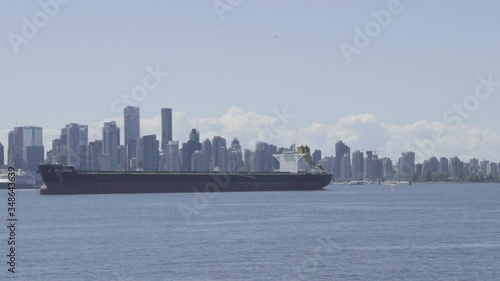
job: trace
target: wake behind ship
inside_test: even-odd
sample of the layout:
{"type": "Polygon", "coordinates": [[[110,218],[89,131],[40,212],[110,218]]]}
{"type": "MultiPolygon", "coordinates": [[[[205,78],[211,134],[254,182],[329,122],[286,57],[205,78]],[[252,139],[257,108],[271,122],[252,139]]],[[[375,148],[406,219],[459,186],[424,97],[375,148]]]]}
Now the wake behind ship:
{"type": "Polygon", "coordinates": [[[93,171],[77,171],[73,167],[54,164],[45,164],[39,165],[39,171],[44,182],[44,186],[40,190],[40,194],[89,194],[122,193],[156,193],[179,192],[216,192],[245,191],[279,191],[302,190],[321,190],[331,182],[332,175],[327,173],[319,166],[312,166],[309,153],[299,147],[299,153],[292,151],[286,151],[282,154],[274,155],[280,162],[280,172],[260,173],[232,173],[210,172],[203,173],[191,172],[135,172],[93,171]]]}

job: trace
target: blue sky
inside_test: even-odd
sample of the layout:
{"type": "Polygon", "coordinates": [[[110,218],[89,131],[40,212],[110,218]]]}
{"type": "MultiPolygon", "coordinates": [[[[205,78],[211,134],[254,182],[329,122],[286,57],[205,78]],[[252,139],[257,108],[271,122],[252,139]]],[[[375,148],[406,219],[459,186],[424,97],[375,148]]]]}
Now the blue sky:
{"type": "Polygon", "coordinates": [[[351,136],[351,146],[355,149],[385,149],[390,156],[414,146],[413,138],[432,139],[433,128],[442,128],[449,133],[435,153],[462,156],[480,155],[499,162],[500,128],[497,124],[500,87],[461,118],[460,130],[481,132],[482,141],[475,134],[469,139],[455,140],[461,136],[443,115],[456,104],[463,104],[480,83],[477,78],[492,76],[492,81],[500,81],[500,39],[497,35],[500,22],[498,1],[400,1],[398,13],[370,39],[370,43],[347,61],[340,47],[343,42],[354,45],[355,28],[364,29],[375,17],[370,13],[388,9],[389,1],[150,1],[72,1],[62,5],[33,36],[17,46],[17,54],[9,36],[23,36],[23,16],[32,22],[34,15],[45,10],[36,1],[1,1],[0,84],[2,120],[0,124],[0,142],[6,144],[7,131],[18,125],[43,126],[46,130],[46,147],[64,125],[71,122],[99,125],[105,119],[116,119],[123,114],[112,109],[114,102],[142,83],[149,66],[170,74],[140,101],[141,117],[145,119],[144,133],[159,133],[156,119],[161,107],[170,107],[177,111],[178,125],[174,124],[174,138],[185,142],[192,124],[199,126],[202,135],[231,133],[228,139],[244,134],[246,123],[239,124],[240,117],[257,116],[264,118],[261,129],[268,127],[265,120],[276,118],[275,110],[285,108],[296,117],[275,135],[277,145],[287,145],[289,141],[305,142],[329,152],[334,141],[351,136]],[[213,3],[222,3],[230,8],[221,19],[213,3]],[[457,142],[451,149],[446,143],[457,142]]]}

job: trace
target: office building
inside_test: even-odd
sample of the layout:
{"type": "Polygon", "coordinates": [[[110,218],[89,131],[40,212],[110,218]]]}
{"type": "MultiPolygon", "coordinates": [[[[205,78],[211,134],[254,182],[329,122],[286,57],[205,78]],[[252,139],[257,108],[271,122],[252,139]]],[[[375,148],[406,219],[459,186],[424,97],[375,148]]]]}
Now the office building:
{"type": "Polygon", "coordinates": [[[363,180],[364,178],[364,157],[363,153],[358,150],[352,153],[352,175],[353,179],[358,180],[363,180]]]}
{"type": "Polygon", "coordinates": [[[341,141],[338,141],[335,145],[335,158],[334,173],[334,177],[338,179],[341,175],[341,160],[344,156],[346,154],[350,155],[350,148],[341,141]]]}
{"type": "Polygon", "coordinates": [[[159,171],[160,157],[159,147],[160,145],[157,139],[156,135],[148,135],[139,138],[137,146],[137,164],[138,170],[145,171],[159,171]]]}
{"type": "Polygon", "coordinates": [[[132,170],[130,166],[132,162],[131,160],[136,158],[137,148],[137,142],[140,135],[140,108],[133,106],[129,106],[124,108],[124,144],[126,148],[126,155],[127,159],[126,164],[127,162],[126,169],[128,170],[132,170]]]}
{"type": "Polygon", "coordinates": [[[102,135],[103,149],[102,154],[106,159],[105,163],[106,167],[100,167],[103,169],[112,171],[117,169],[118,151],[119,142],[120,130],[116,125],[115,120],[110,122],[105,122],[102,131],[102,135]]]}
{"type": "Polygon", "coordinates": [[[164,150],[168,147],[168,142],[173,140],[173,136],[172,115],[172,109],[170,108],[162,108],[161,111],[161,129],[162,133],[161,142],[161,149],[164,150]]]}

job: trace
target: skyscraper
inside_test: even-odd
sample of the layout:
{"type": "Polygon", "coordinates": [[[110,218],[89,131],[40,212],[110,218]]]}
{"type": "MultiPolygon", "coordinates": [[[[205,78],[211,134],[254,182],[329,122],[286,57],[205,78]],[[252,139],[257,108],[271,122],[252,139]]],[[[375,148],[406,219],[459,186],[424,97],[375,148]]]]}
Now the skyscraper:
{"type": "Polygon", "coordinates": [[[351,175],[350,156],[348,153],[345,153],[343,157],[341,158],[340,167],[340,178],[344,181],[348,181],[351,179],[351,175]]]}
{"type": "Polygon", "coordinates": [[[398,160],[398,174],[400,178],[405,179],[410,179],[415,173],[415,153],[410,151],[411,152],[402,153],[402,158],[401,156],[398,160]]]}
{"type": "Polygon", "coordinates": [[[101,167],[101,169],[108,170],[117,170],[117,163],[118,157],[117,152],[119,144],[119,139],[120,131],[116,124],[115,120],[110,122],[105,122],[102,130],[103,140],[102,138],[103,144],[103,149],[102,153],[106,160],[105,163],[100,163],[107,167],[101,167]]]}
{"type": "Polygon", "coordinates": [[[463,175],[463,162],[456,156],[452,158],[451,158],[449,162],[450,164],[450,169],[451,177],[458,179],[459,178],[463,175]]]}
{"type": "Polygon", "coordinates": [[[315,149],[312,155],[313,163],[315,164],[319,164],[317,163],[321,162],[322,156],[321,150],[316,149],[316,151],[315,149]]]}
{"type": "Polygon", "coordinates": [[[156,137],[156,135],[150,135],[144,136],[138,139],[137,149],[138,169],[145,171],[159,171],[160,156],[159,151],[159,142],[156,137]]]}
{"type": "Polygon", "coordinates": [[[65,156],[68,159],[64,162],[68,165],[72,166],[76,169],[82,170],[86,170],[89,168],[88,165],[89,160],[88,151],[88,125],[80,125],[75,123],[71,123],[66,125],[64,129],[66,138],[66,146],[67,152],[65,156]]]}
{"type": "Polygon", "coordinates": [[[341,141],[338,141],[335,145],[335,153],[336,151],[335,158],[335,164],[334,177],[340,177],[341,175],[341,161],[342,157],[346,154],[350,155],[350,148],[341,141]]]}
{"type": "Polygon", "coordinates": [[[165,164],[165,170],[167,171],[176,172],[180,171],[180,157],[179,142],[177,141],[169,141],[167,145],[167,148],[165,152],[166,163],[165,164]]]}
{"type": "Polygon", "coordinates": [[[201,146],[201,150],[203,155],[204,161],[203,159],[204,165],[204,171],[213,171],[212,158],[213,158],[212,155],[213,150],[212,149],[212,145],[211,141],[207,138],[208,139],[205,139],[201,146]]]}
{"type": "Polygon", "coordinates": [[[37,171],[37,165],[44,161],[44,153],[42,135],[42,128],[30,126],[26,126],[24,127],[16,127],[14,130],[9,132],[9,146],[8,150],[9,158],[9,165],[13,166],[17,169],[21,169],[33,171],[37,171]],[[30,155],[28,156],[28,149],[30,155]]]}
{"type": "Polygon", "coordinates": [[[14,164],[13,150],[14,144],[14,133],[13,131],[9,131],[8,136],[8,143],[7,160],[7,164],[11,166],[15,165],[14,164]]]}
{"type": "Polygon", "coordinates": [[[272,170],[271,165],[271,159],[272,155],[270,155],[269,144],[265,142],[257,142],[255,148],[255,171],[258,172],[269,172],[272,170]]]}
{"type": "Polygon", "coordinates": [[[352,175],[353,179],[358,180],[363,180],[364,174],[364,162],[363,153],[358,150],[352,153],[352,175]]]}
{"type": "Polygon", "coordinates": [[[225,167],[221,167],[223,163],[219,160],[219,151],[223,149],[226,150],[226,140],[223,138],[219,136],[214,136],[212,140],[212,166],[214,170],[216,168],[221,171],[226,168],[225,167]]]}
{"type": "Polygon", "coordinates": [[[5,165],[4,156],[4,147],[0,141],[0,166],[1,166],[5,165]]]}
{"type": "Polygon", "coordinates": [[[373,152],[371,151],[366,151],[366,156],[364,160],[364,175],[365,179],[373,179],[373,152]]]}
{"type": "Polygon", "coordinates": [[[199,150],[197,150],[193,152],[191,159],[191,171],[198,172],[202,172],[203,170],[203,155],[201,151],[199,150]]]}
{"type": "Polygon", "coordinates": [[[182,171],[191,171],[192,166],[191,162],[193,153],[197,150],[201,150],[201,144],[199,141],[199,133],[196,129],[192,129],[189,136],[189,140],[185,143],[183,144],[182,153],[182,171]]]}
{"type": "Polygon", "coordinates": [[[161,149],[164,150],[167,148],[168,142],[173,140],[172,125],[172,109],[170,108],[162,108],[161,111],[161,122],[162,132],[161,145],[161,149]]]}
{"type": "Polygon", "coordinates": [[[394,178],[393,165],[391,159],[387,158],[383,158],[381,159],[382,165],[382,177],[385,179],[390,179],[394,178]]]}
{"type": "Polygon", "coordinates": [[[127,166],[127,170],[130,170],[130,164],[132,159],[136,158],[137,148],[137,141],[140,136],[140,107],[128,106],[124,110],[124,135],[125,139],[124,142],[126,150],[127,166]]]}
{"type": "Polygon", "coordinates": [[[103,144],[102,140],[97,140],[89,143],[89,169],[95,171],[101,170],[101,162],[103,158],[102,156],[103,148],[103,144]]]}

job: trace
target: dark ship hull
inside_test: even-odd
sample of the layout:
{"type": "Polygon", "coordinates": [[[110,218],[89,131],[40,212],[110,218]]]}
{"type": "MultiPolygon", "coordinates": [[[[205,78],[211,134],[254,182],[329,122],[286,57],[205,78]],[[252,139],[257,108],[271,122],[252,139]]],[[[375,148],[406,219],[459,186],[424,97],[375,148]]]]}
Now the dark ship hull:
{"type": "Polygon", "coordinates": [[[185,192],[223,192],[246,191],[275,191],[308,190],[321,190],[331,182],[332,174],[303,174],[281,173],[182,173],[160,172],[104,172],[76,171],[72,166],[48,165],[39,165],[39,171],[45,184],[40,190],[40,194],[84,194],[119,193],[162,193],[185,192]]]}

